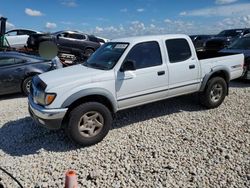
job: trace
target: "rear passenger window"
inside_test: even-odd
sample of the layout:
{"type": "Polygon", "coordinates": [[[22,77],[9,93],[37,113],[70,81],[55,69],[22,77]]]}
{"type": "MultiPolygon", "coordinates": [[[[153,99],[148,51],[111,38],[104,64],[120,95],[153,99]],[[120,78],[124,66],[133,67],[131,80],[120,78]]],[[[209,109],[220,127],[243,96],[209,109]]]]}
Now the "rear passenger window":
{"type": "Polygon", "coordinates": [[[0,67],[12,65],[16,64],[15,63],[15,59],[10,57],[11,58],[7,57],[1,57],[0,60],[0,67]]]}
{"type": "Polygon", "coordinates": [[[166,45],[168,53],[170,63],[175,63],[187,60],[188,59],[191,57],[191,52],[190,47],[186,39],[169,39],[171,40],[166,40],[166,45]]]}
{"type": "Polygon", "coordinates": [[[158,42],[154,41],[150,42],[146,42],[140,43],[134,46],[130,51],[125,60],[131,60],[135,61],[136,67],[136,69],[140,69],[154,66],[161,65],[162,63],[162,61],[160,49],[158,42]]]}

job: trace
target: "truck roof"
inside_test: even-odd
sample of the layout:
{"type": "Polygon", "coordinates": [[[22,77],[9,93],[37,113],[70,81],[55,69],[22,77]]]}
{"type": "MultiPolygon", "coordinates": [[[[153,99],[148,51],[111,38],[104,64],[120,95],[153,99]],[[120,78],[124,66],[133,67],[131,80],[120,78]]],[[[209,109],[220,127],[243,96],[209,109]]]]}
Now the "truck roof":
{"type": "Polygon", "coordinates": [[[111,42],[121,42],[136,43],[146,41],[159,40],[180,38],[188,38],[188,36],[184,34],[166,34],[164,35],[155,35],[141,36],[131,37],[115,39],[111,40],[111,42]]]}

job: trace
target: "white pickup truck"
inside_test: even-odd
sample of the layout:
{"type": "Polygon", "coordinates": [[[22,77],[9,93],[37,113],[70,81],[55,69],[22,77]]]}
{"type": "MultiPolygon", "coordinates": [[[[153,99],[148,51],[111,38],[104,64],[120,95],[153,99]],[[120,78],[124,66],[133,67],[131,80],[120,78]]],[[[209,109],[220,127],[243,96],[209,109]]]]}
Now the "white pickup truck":
{"type": "Polygon", "coordinates": [[[35,77],[32,82],[31,92],[29,96],[29,111],[34,120],[38,123],[50,129],[55,129],[64,128],[69,137],[78,143],[85,146],[91,145],[100,142],[106,135],[110,129],[112,124],[113,116],[117,111],[181,95],[192,93],[199,93],[201,104],[208,108],[214,108],[220,105],[228,93],[228,89],[229,81],[237,78],[241,76],[243,71],[244,57],[242,54],[206,59],[206,53],[201,53],[197,54],[190,38],[185,35],[163,35],[159,36],[150,36],[127,38],[113,40],[100,47],[87,61],[82,64],[66,68],[45,73],[35,77]]]}

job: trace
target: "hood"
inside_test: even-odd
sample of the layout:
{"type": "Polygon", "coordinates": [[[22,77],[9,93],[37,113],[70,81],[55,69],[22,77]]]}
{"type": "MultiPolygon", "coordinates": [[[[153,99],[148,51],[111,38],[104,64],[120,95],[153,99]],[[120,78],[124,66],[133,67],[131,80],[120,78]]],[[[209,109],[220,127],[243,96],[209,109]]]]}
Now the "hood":
{"type": "Polygon", "coordinates": [[[40,75],[39,76],[43,82],[45,82],[47,86],[46,89],[47,91],[53,88],[59,87],[70,86],[74,87],[74,85],[85,84],[92,82],[102,81],[112,79],[110,75],[109,71],[96,69],[91,68],[83,66],[84,65],[75,65],[69,67],[55,70],[44,73],[40,75]]]}

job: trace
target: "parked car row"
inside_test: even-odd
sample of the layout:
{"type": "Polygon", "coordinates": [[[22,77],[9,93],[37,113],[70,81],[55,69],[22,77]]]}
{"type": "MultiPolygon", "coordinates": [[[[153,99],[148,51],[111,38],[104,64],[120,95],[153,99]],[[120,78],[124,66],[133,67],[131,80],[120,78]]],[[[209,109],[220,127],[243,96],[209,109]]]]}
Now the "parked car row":
{"type": "Polygon", "coordinates": [[[84,57],[88,57],[87,58],[103,44],[107,41],[107,39],[99,38],[93,35],[90,35],[76,31],[60,31],[50,34],[32,34],[28,39],[27,43],[27,47],[32,49],[34,50],[38,50],[41,43],[45,41],[51,41],[57,45],[59,52],[59,53],[63,53],[72,54],[76,56],[84,57]]]}
{"type": "MultiPolygon", "coordinates": [[[[52,60],[47,60],[38,56],[28,55],[23,53],[11,52],[0,52],[0,95],[18,92],[22,92],[27,95],[29,92],[30,83],[33,76],[52,70],[60,68],[67,65],[67,64],[56,57],[52,60]]],[[[243,79],[250,79],[250,34],[245,34],[250,31],[247,29],[238,29],[234,30],[226,30],[215,36],[209,35],[192,35],[190,37],[195,47],[197,52],[201,52],[206,51],[206,58],[217,56],[231,55],[236,54],[243,53],[245,57],[244,70],[242,76],[243,79]],[[224,39],[229,44],[229,38],[233,42],[220,51],[208,49],[209,44],[217,40],[218,41],[224,39]],[[238,39],[234,38],[238,37],[238,39]]],[[[65,53],[82,53],[83,51],[84,56],[89,56],[104,43],[107,43],[106,39],[97,38],[97,37],[74,31],[61,31],[49,35],[36,32],[37,31],[21,29],[23,30],[14,30],[8,31],[9,35],[6,37],[10,37],[15,33],[20,37],[19,44],[24,43],[28,35],[28,46],[37,49],[40,43],[44,41],[54,41],[61,51],[65,53]]],[[[18,43],[16,39],[13,45],[18,43]]],[[[199,57],[200,53],[198,53],[199,57]]]]}
{"type": "Polygon", "coordinates": [[[243,29],[235,29],[225,30],[221,32],[217,35],[216,35],[210,39],[209,39],[205,42],[205,46],[204,47],[206,51],[218,51],[228,46],[233,42],[238,39],[244,36],[249,33],[250,33],[250,29],[249,28],[245,28],[243,29]]]}
{"type": "Polygon", "coordinates": [[[248,28],[244,28],[242,29],[233,29],[221,31],[218,35],[191,35],[190,38],[191,38],[196,49],[196,51],[205,51],[212,56],[217,53],[218,54],[223,54],[227,55],[243,53],[245,57],[244,70],[243,74],[241,78],[250,80],[250,29],[248,28]]]}

